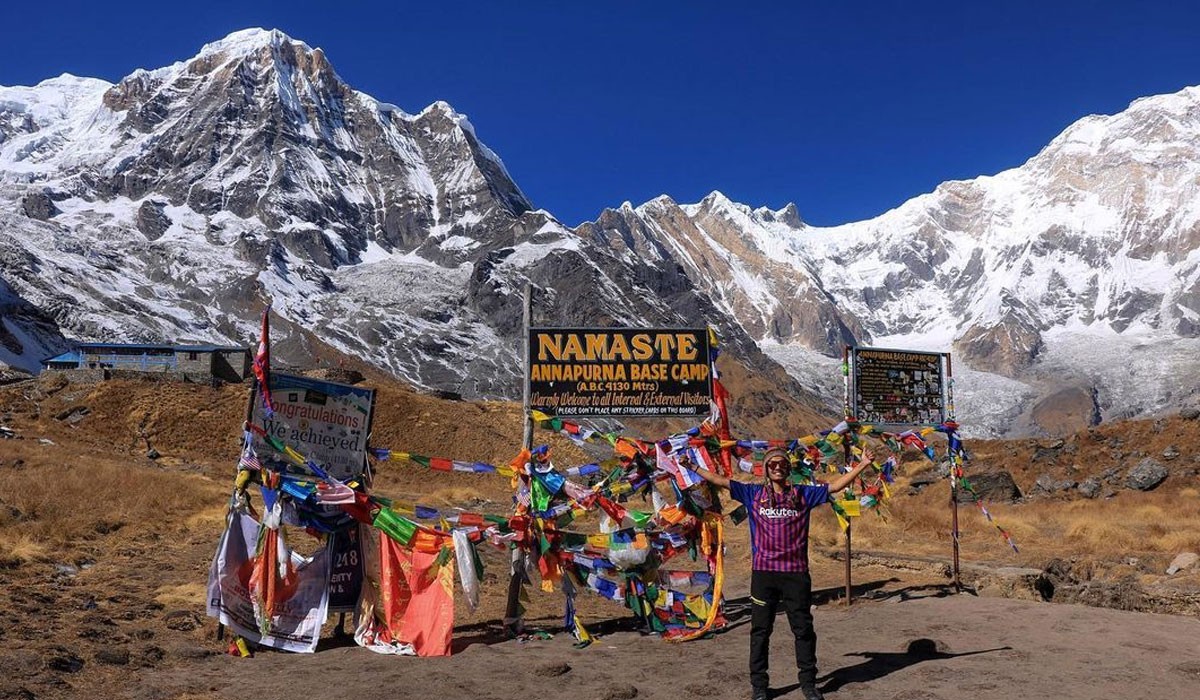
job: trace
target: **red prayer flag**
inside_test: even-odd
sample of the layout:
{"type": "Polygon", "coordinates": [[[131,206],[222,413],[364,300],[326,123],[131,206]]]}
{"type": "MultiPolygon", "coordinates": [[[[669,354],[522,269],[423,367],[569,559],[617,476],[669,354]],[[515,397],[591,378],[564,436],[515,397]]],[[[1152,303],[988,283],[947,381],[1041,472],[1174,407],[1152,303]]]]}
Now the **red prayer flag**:
{"type": "Polygon", "coordinates": [[[269,303],[262,314],[260,341],[252,366],[252,370],[259,384],[261,395],[264,402],[265,413],[268,417],[273,414],[272,402],[270,392],[270,350],[269,327],[269,315],[271,306],[269,303]]]}

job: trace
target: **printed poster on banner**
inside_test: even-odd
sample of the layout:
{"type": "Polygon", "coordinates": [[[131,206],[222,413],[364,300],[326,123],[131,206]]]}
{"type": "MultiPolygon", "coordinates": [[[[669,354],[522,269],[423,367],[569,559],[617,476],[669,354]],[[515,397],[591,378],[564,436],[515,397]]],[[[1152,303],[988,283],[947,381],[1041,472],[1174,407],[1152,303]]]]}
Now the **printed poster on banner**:
{"type": "Polygon", "coordinates": [[[333,613],[354,612],[358,604],[364,576],[361,546],[362,529],[357,523],[344,529],[330,533],[328,540],[331,572],[329,582],[329,595],[328,612],[333,613]]]}
{"type": "Polygon", "coordinates": [[[294,652],[310,653],[315,651],[327,613],[329,593],[329,550],[323,547],[311,558],[306,558],[289,551],[293,574],[283,579],[283,584],[277,591],[268,634],[264,637],[260,632],[250,585],[259,528],[259,523],[246,513],[235,511],[221,540],[210,568],[206,612],[239,635],[259,645],[294,652]]]}
{"type": "Polygon", "coordinates": [[[557,416],[687,416],[706,415],[711,411],[712,383],[708,329],[630,329],[531,328],[528,337],[529,363],[527,374],[532,408],[557,416]]]}
{"type": "Polygon", "coordinates": [[[851,413],[860,422],[870,424],[904,426],[935,426],[945,422],[947,401],[946,365],[950,355],[943,353],[863,347],[850,348],[849,396],[851,413]]]}
{"type": "MultiPolygon", "coordinates": [[[[273,372],[270,377],[273,417],[265,417],[261,395],[256,391],[253,403],[252,421],[272,436],[292,447],[327,470],[335,478],[343,481],[360,477],[364,466],[373,413],[374,389],[273,372]]],[[[254,434],[254,448],[260,459],[279,459],[263,436],[254,434]]]]}

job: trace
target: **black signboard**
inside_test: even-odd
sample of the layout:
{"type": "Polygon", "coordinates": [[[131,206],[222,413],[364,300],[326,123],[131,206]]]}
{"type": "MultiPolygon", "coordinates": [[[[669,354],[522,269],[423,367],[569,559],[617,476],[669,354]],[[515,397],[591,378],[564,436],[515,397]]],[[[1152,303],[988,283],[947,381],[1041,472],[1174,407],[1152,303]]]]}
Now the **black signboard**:
{"type": "Polygon", "coordinates": [[[529,335],[529,357],[528,378],[532,408],[560,416],[686,416],[708,414],[712,395],[708,329],[589,329],[531,328],[529,335]]]}
{"type": "Polygon", "coordinates": [[[935,426],[946,420],[946,388],[944,360],[948,359],[948,354],[928,352],[860,347],[849,350],[850,372],[849,398],[851,414],[860,422],[872,424],[935,426]]]}
{"type": "Polygon", "coordinates": [[[358,524],[339,530],[329,535],[330,573],[328,611],[332,613],[337,612],[352,612],[356,609],[363,583],[364,571],[358,524]]]}

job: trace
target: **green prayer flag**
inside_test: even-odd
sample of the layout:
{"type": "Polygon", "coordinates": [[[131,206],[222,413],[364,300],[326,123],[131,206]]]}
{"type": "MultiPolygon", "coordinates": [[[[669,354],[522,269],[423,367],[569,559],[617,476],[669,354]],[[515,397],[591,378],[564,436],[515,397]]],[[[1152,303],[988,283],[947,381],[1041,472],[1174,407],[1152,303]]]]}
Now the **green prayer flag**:
{"type": "Polygon", "coordinates": [[[561,534],[561,541],[563,546],[567,548],[586,546],[588,538],[585,534],[570,532],[565,532],[561,534]]]}
{"type": "Polygon", "coordinates": [[[484,566],[479,554],[477,548],[473,543],[470,547],[473,564],[477,579],[482,580],[484,576],[484,566]]]}
{"type": "Polygon", "coordinates": [[[376,514],[372,524],[402,546],[407,546],[415,534],[417,527],[415,523],[397,514],[389,508],[381,508],[376,514]]]}
{"type": "Polygon", "coordinates": [[[549,504],[551,495],[540,479],[535,478],[531,480],[531,492],[534,509],[539,512],[543,512],[549,509],[549,504]]]}

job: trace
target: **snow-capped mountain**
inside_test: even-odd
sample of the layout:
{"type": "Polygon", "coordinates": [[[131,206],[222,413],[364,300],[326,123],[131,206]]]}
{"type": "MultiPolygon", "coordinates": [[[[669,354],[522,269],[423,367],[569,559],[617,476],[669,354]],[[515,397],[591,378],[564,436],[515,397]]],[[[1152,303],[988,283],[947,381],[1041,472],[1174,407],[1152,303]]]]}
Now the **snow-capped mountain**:
{"type": "Polygon", "coordinates": [[[636,208],[626,205],[581,228],[600,243],[681,264],[722,310],[738,320],[765,349],[800,377],[822,374],[834,382],[830,359],[844,342],[954,351],[963,420],[1023,427],[1036,411],[1075,396],[1075,410],[1115,418],[1158,410],[1194,392],[1200,332],[1200,87],[1137,101],[1121,114],[1080,119],[1023,166],[993,176],[947,183],[874,219],[826,228],[805,225],[792,204],[777,212],[734,203],[716,191],[696,205],[680,205],[663,196],[636,208]]]}
{"type": "MultiPolygon", "coordinates": [[[[737,204],[716,192],[695,205],[664,198],[605,212],[573,231],[530,202],[464,117],[442,102],[412,115],[348,87],[321,52],[274,30],[238,31],[171,67],[137,71],[116,84],[64,75],[30,87],[0,87],[0,362],[31,368],[70,339],[249,342],[264,300],[293,326],[421,385],[479,397],[517,394],[521,287],[530,280],[538,290],[535,314],[544,325],[715,324],[758,383],[749,413],[770,414],[773,393],[797,395],[809,410],[817,405],[801,386],[831,398],[841,393],[836,358],[843,343],[954,350],[958,416],[979,435],[1050,427],[1058,413],[1111,417],[1148,413],[1181,400],[1200,354],[1200,203],[1200,87],[1138,101],[1116,116],[1083,118],[1020,168],[969,181],[948,183],[874,219],[826,229],[805,225],[793,204],[776,211],[737,204]]],[[[301,362],[317,352],[295,332],[278,346],[301,362]]]]}
{"type": "MultiPolygon", "coordinates": [[[[440,101],[414,115],[349,88],[322,53],[277,31],[243,30],[206,46],[194,58],[154,71],[139,70],[116,84],[64,75],[32,87],[0,88],[0,280],[0,361],[31,369],[71,339],[248,342],[257,335],[256,315],[268,299],[282,318],[277,356],[303,363],[320,351],[291,329],[304,328],[338,349],[364,358],[418,384],[473,396],[519,395],[521,290],[528,279],[536,286],[536,321],[545,324],[717,325],[736,355],[767,380],[793,389],[792,380],[679,273],[624,263],[531,206],[495,154],[480,142],[468,120],[440,101]]],[[[771,410],[764,393],[759,412],[771,410]]]]}

